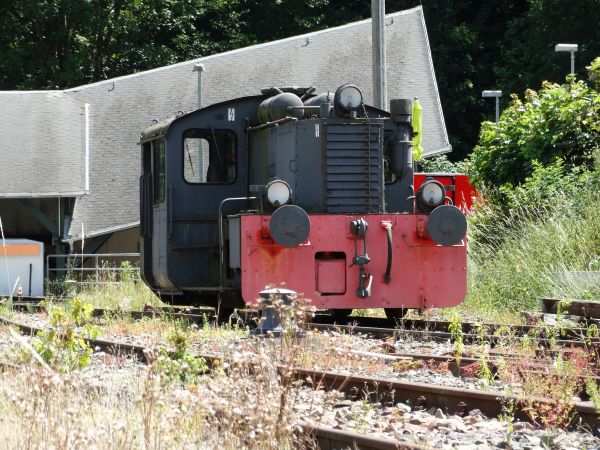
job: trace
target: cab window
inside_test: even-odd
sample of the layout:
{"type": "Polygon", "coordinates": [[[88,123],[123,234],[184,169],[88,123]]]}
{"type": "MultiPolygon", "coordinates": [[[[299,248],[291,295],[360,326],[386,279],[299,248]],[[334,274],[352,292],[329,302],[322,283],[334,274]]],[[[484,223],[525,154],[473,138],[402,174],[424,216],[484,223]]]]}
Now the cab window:
{"type": "Polygon", "coordinates": [[[165,168],[165,141],[160,142],[153,142],[152,145],[153,152],[152,157],[153,171],[152,169],[153,177],[153,204],[156,205],[165,201],[165,196],[166,187],[165,168]]]}
{"type": "Polygon", "coordinates": [[[234,182],[236,177],[236,168],[237,154],[235,133],[229,130],[206,130],[194,129],[185,132],[183,142],[183,174],[186,182],[194,184],[225,184],[234,182]]]}

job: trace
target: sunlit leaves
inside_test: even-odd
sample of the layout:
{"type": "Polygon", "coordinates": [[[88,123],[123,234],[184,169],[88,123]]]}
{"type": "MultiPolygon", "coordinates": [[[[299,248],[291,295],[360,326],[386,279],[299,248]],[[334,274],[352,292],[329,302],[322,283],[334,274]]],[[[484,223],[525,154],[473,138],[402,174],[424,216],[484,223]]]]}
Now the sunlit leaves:
{"type": "Polygon", "coordinates": [[[600,93],[582,81],[571,80],[563,85],[544,82],[539,93],[529,89],[525,92],[523,101],[514,96],[510,105],[503,113],[498,124],[487,122],[482,125],[479,143],[471,156],[472,177],[478,183],[484,182],[498,186],[509,183],[515,185],[524,181],[533,171],[533,161],[537,161],[544,165],[550,165],[556,157],[562,158],[569,167],[592,165],[592,152],[600,147],[600,93]]]}

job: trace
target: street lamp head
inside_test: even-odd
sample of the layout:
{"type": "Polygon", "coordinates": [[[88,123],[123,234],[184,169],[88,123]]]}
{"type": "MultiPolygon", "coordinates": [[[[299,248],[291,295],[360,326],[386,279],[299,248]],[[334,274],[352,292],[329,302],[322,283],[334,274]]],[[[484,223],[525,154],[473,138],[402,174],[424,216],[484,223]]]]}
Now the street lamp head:
{"type": "Polygon", "coordinates": [[[555,45],[555,52],[577,52],[578,50],[578,44],[572,44],[560,43],[555,45]]]}
{"type": "Polygon", "coordinates": [[[483,91],[482,92],[482,97],[486,98],[493,97],[498,98],[502,96],[502,91],[498,90],[485,90],[483,91]]]}
{"type": "Polygon", "coordinates": [[[203,64],[197,63],[196,63],[193,68],[193,71],[196,72],[201,72],[205,71],[205,68],[203,64]]]}

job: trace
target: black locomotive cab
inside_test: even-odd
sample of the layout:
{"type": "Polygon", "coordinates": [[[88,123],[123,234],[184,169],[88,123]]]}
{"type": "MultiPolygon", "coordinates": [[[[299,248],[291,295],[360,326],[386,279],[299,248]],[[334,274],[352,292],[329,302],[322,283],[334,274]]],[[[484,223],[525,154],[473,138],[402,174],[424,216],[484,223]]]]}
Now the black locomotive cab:
{"type": "MultiPolygon", "coordinates": [[[[250,97],[207,107],[151,126],[142,133],[142,175],[140,179],[141,237],[142,272],[145,280],[161,297],[171,300],[176,294],[182,303],[191,302],[191,297],[209,299],[227,295],[228,287],[221,283],[219,247],[218,212],[222,199],[248,196],[248,154],[246,133],[247,119],[258,106],[261,97],[250,97]]],[[[247,208],[246,202],[234,206],[247,208]]]]}

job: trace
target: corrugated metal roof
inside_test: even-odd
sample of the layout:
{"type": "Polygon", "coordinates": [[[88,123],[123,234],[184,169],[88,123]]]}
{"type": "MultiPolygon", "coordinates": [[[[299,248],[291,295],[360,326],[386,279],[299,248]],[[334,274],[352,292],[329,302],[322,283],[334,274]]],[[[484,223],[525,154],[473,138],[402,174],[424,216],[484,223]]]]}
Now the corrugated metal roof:
{"type": "MultiPolygon", "coordinates": [[[[89,105],[89,141],[90,151],[89,194],[77,200],[70,232],[75,239],[81,235],[82,223],[87,235],[128,227],[139,220],[138,180],[141,165],[139,144],[140,132],[154,121],[173,116],[179,111],[190,111],[196,109],[198,72],[194,72],[194,65],[201,62],[206,70],[202,72],[204,106],[243,96],[259,94],[262,88],[281,85],[317,86],[317,92],[333,91],[341,84],[351,82],[362,89],[366,103],[372,103],[371,20],[365,20],[343,26],[223,53],[67,90],[64,94],[89,105]]],[[[422,9],[419,7],[388,15],[386,21],[388,99],[418,97],[423,107],[423,145],[426,154],[449,151],[449,145],[435,80],[422,9]]]]}

